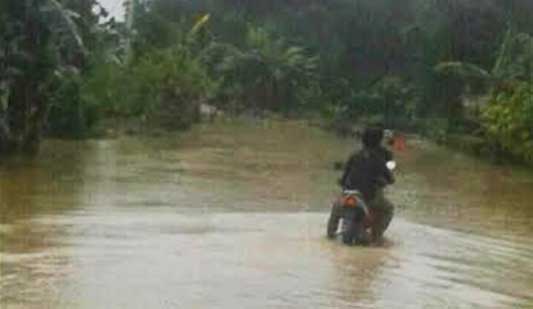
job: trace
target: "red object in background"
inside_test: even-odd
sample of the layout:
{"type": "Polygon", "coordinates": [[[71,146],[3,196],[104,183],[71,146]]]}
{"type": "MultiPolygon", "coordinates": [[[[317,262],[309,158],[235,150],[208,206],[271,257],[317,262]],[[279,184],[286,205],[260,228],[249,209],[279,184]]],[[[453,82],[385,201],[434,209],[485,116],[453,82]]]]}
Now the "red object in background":
{"type": "Polygon", "coordinates": [[[400,133],[396,133],[393,138],[393,142],[392,146],[395,151],[404,151],[406,148],[406,140],[405,135],[404,135],[400,133]]]}

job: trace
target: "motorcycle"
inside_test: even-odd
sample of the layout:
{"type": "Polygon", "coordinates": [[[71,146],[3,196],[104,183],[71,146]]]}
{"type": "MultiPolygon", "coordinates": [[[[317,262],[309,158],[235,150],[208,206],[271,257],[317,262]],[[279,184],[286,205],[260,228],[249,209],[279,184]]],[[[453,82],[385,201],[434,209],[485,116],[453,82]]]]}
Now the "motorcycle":
{"type": "MultiPolygon", "coordinates": [[[[377,218],[382,215],[379,210],[368,207],[361,193],[356,190],[343,190],[342,196],[334,202],[328,221],[327,228],[327,235],[331,240],[340,235],[344,244],[349,245],[355,244],[362,245],[368,245],[371,241],[371,231],[373,224],[377,218]]],[[[387,168],[392,171],[396,168],[396,163],[390,160],[387,164],[387,168]]]]}

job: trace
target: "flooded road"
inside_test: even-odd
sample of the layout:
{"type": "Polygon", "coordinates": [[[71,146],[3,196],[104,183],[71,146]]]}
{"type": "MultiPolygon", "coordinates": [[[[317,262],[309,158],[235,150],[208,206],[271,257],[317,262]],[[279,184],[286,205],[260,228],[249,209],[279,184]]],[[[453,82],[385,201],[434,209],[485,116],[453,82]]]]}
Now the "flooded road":
{"type": "Polygon", "coordinates": [[[533,308],[533,176],[532,172],[506,167],[498,167],[422,142],[410,141],[408,150],[399,154],[398,183],[387,193],[397,205],[397,214],[387,235],[386,246],[379,248],[348,248],[324,238],[330,202],[338,192],[335,183],[340,173],[332,170],[333,161],[346,159],[355,144],[297,122],[267,122],[251,123],[234,121],[197,127],[187,134],[150,138],[129,138],[79,142],[47,141],[39,159],[16,159],[0,164],[0,308],[425,308],[533,308]]]}

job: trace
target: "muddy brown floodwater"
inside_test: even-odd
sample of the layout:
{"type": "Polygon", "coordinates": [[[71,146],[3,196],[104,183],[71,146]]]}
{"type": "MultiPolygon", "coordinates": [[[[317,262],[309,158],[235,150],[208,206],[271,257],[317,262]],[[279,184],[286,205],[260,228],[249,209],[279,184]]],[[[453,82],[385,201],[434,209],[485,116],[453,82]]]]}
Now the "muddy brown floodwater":
{"type": "Polygon", "coordinates": [[[38,159],[17,158],[0,164],[0,308],[354,308],[533,308],[533,173],[521,169],[491,165],[420,141],[410,140],[408,150],[397,155],[399,163],[398,183],[387,192],[397,206],[397,215],[387,235],[386,246],[379,248],[348,248],[324,238],[330,201],[338,194],[335,182],[340,173],[332,170],[333,161],[345,159],[354,145],[353,141],[343,140],[299,122],[259,122],[233,121],[200,126],[185,134],[151,138],[124,138],[81,142],[47,141],[38,159]]]}

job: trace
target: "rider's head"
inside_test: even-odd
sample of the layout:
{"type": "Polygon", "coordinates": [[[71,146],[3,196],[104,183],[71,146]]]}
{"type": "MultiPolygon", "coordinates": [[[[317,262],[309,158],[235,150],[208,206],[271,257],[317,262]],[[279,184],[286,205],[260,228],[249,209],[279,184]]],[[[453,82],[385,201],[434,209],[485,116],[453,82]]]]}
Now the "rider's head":
{"type": "Polygon", "coordinates": [[[380,146],[384,136],[384,132],[382,127],[380,126],[372,126],[364,129],[362,136],[362,142],[365,148],[374,148],[380,146]]]}

